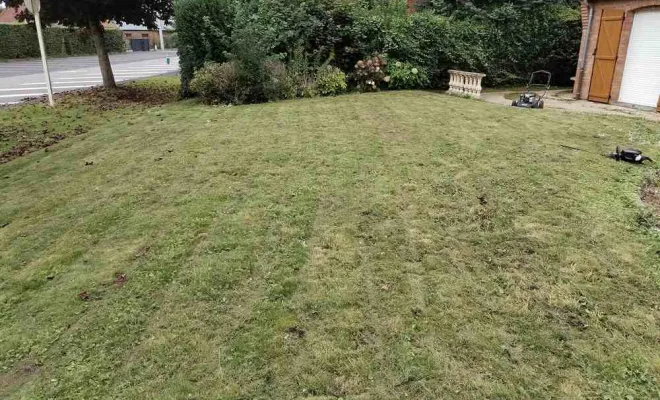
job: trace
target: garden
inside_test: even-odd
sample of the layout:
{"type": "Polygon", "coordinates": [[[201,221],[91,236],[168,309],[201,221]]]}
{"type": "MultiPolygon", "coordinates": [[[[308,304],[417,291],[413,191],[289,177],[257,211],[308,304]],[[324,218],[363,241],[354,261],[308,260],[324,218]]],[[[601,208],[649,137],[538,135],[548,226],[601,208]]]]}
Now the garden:
{"type": "Polygon", "coordinates": [[[206,103],[254,103],[304,97],[336,95],[351,90],[364,92],[385,89],[441,89],[446,87],[449,68],[486,73],[486,85],[515,85],[526,81],[531,71],[545,68],[553,73],[555,85],[568,86],[575,71],[581,31],[578,1],[541,1],[487,2],[422,1],[411,4],[398,0],[376,2],[315,0],[309,1],[257,0],[238,2],[228,0],[180,0],[175,3],[175,16],[182,70],[182,95],[187,96],[199,95],[206,103]]]}
{"type": "MultiPolygon", "coordinates": [[[[635,165],[603,157],[617,145],[643,148],[654,160],[660,157],[660,124],[639,118],[507,107],[440,93],[442,87],[447,67],[489,73],[489,84],[515,84],[539,64],[562,59],[547,42],[532,59],[478,58],[476,54],[502,54],[528,44],[512,40],[495,47],[493,36],[507,31],[502,14],[524,17],[525,6],[549,11],[557,23],[572,23],[573,7],[562,2],[514,2],[492,8],[489,1],[427,2],[411,15],[398,3],[263,0],[256,3],[209,0],[179,0],[176,4],[182,75],[56,95],[57,108],[40,99],[0,109],[0,398],[7,399],[518,399],[659,399],[660,395],[660,172],[656,163],[635,165]],[[185,27],[197,17],[197,36],[185,27]],[[470,53],[475,45],[486,53],[470,53]]],[[[564,63],[552,70],[561,78],[564,63]]]]}

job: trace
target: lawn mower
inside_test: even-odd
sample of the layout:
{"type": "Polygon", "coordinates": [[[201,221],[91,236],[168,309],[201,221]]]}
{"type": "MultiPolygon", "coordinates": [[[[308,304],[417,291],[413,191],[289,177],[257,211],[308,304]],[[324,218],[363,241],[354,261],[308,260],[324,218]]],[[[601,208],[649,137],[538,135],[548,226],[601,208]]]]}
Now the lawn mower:
{"type": "Polygon", "coordinates": [[[512,102],[512,106],[524,108],[543,109],[544,107],[544,100],[550,87],[551,81],[551,73],[544,70],[540,70],[532,73],[528,84],[526,88],[526,93],[520,94],[519,99],[512,102]],[[542,79],[543,77],[547,77],[547,82],[543,83],[539,83],[538,79],[542,79]]]}

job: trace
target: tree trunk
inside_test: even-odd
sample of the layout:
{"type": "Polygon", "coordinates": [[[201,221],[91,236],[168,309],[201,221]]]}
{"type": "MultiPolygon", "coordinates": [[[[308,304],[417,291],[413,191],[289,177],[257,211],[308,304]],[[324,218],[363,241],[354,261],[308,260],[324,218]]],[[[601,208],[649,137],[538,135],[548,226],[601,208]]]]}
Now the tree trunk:
{"type": "Polygon", "coordinates": [[[116,85],[112,69],[107,51],[105,47],[104,34],[104,29],[100,21],[90,20],[89,25],[94,43],[97,53],[103,81],[103,87],[111,89],[116,88],[116,85]]]}

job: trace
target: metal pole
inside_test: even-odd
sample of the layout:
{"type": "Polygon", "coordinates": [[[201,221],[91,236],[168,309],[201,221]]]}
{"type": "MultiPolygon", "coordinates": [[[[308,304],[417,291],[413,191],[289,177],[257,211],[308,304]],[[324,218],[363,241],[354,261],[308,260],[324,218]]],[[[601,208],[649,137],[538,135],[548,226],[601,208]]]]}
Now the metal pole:
{"type": "Polygon", "coordinates": [[[164,39],[163,28],[163,22],[162,20],[158,20],[159,30],[159,35],[161,47],[161,51],[164,51],[165,49],[164,39]]]}
{"type": "Polygon", "coordinates": [[[48,94],[49,103],[51,107],[55,105],[53,97],[51,81],[49,72],[48,67],[43,36],[41,25],[40,16],[40,12],[35,12],[34,15],[40,49],[44,73],[46,81],[48,94]]]}

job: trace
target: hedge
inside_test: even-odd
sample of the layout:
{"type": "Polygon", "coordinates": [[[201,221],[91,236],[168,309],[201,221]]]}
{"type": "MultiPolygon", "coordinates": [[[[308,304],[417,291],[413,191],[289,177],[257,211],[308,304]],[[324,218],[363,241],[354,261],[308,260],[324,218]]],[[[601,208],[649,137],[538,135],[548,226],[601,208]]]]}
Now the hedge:
{"type": "MultiPolygon", "coordinates": [[[[32,25],[0,25],[0,59],[36,58],[40,56],[38,41],[35,29],[32,25]]],[[[96,52],[91,36],[84,31],[50,27],[44,30],[44,39],[47,53],[49,57],[61,57],[65,56],[95,54],[96,52]]],[[[126,51],[121,31],[117,30],[106,30],[105,35],[106,48],[111,52],[119,52],[126,51]]]]}
{"type": "Polygon", "coordinates": [[[208,61],[222,62],[227,61],[226,53],[229,49],[234,16],[233,0],[177,0],[174,5],[177,34],[178,50],[180,61],[182,88],[182,95],[186,96],[190,94],[188,89],[189,83],[195,71],[200,68],[208,61]]]}
{"type": "Polygon", "coordinates": [[[452,68],[487,73],[486,85],[523,84],[533,70],[547,69],[554,73],[553,84],[570,84],[570,78],[575,71],[581,32],[579,7],[575,1],[567,2],[519,1],[512,3],[502,0],[482,0],[478,4],[499,4],[492,11],[479,14],[452,15],[436,9],[422,9],[410,15],[405,12],[405,0],[378,2],[365,0],[175,0],[175,13],[179,42],[183,94],[188,95],[188,84],[195,71],[209,61],[222,63],[231,60],[245,61],[257,55],[253,52],[266,52],[268,57],[289,62],[296,49],[302,49],[305,57],[315,66],[328,61],[350,74],[356,62],[378,53],[426,69],[433,87],[441,87],[447,80],[446,70],[452,68]]]}

